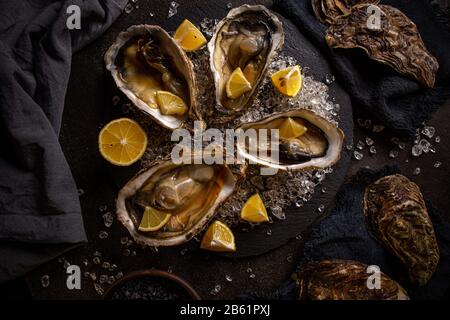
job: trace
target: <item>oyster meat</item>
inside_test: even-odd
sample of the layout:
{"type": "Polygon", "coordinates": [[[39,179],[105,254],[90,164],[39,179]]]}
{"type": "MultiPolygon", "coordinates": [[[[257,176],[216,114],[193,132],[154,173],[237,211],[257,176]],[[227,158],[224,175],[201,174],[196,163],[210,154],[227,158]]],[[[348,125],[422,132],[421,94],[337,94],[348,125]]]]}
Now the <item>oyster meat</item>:
{"type": "Polygon", "coordinates": [[[237,150],[240,155],[247,159],[259,164],[283,170],[301,170],[317,168],[325,168],[334,164],[340,159],[340,155],[344,138],[344,133],[337,127],[325,119],[310,111],[303,109],[299,109],[273,115],[260,121],[246,124],[240,127],[245,135],[247,139],[240,139],[237,144],[237,150]],[[270,137],[272,129],[277,129],[281,132],[280,128],[287,119],[295,121],[298,124],[306,128],[306,132],[296,137],[289,137],[285,138],[280,135],[279,141],[273,141],[270,137]]]}
{"type": "Polygon", "coordinates": [[[233,192],[235,185],[235,178],[227,166],[223,165],[188,164],[175,164],[169,160],[156,165],[127,183],[120,192],[117,202],[117,211],[118,219],[123,223],[135,240],[139,243],[154,246],[166,246],[177,245],[193,238],[214,215],[217,207],[233,192]],[[139,232],[138,227],[143,214],[147,206],[171,215],[169,220],[160,230],[147,232],[139,232]]]}
{"type": "Polygon", "coordinates": [[[350,13],[352,7],[359,4],[378,4],[380,0],[311,0],[311,5],[315,14],[317,19],[323,23],[333,24],[336,19],[342,15],[346,15],[350,13]]]}
{"type": "Polygon", "coordinates": [[[366,188],[364,199],[364,213],[369,231],[380,243],[401,260],[407,269],[411,283],[422,285],[426,284],[434,272],[439,261],[439,251],[433,227],[422,195],[418,186],[403,175],[397,174],[381,178],[366,188]]]}
{"type": "Polygon", "coordinates": [[[216,102],[220,110],[230,113],[241,111],[249,104],[264,76],[267,68],[277,51],[282,47],[284,40],[284,33],[282,25],[279,19],[265,7],[260,5],[244,5],[230,11],[228,15],[217,25],[213,36],[208,45],[211,69],[214,78],[216,93],[216,102]],[[243,70],[244,75],[251,85],[251,90],[234,99],[228,98],[226,91],[226,84],[232,72],[239,67],[243,70]]]}
{"type": "Polygon", "coordinates": [[[334,48],[360,48],[364,50],[370,58],[390,66],[398,72],[406,76],[413,78],[425,86],[432,87],[434,86],[436,74],[438,70],[439,65],[435,57],[426,49],[416,25],[405,15],[399,10],[393,7],[386,5],[378,5],[380,12],[380,24],[379,28],[372,28],[368,26],[372,12],[368,10],[369,4],[361,4],[352,8],[349,14],[336,19],[328,29],[325,38],[329,47],[334,48]]]}
{"type": "Polygon", "coordinates": [[[196,105],[196,88],[195,77],[192,64],[184,52],[168,33],[158,26],[146,25],[136,25],[119,34],[115,42],[108,50],[105,55],[106,67],[111,73],[119,89],[141,110],[150,115],[163,126],[170,129],[175,129],[185,124],[190,115],[195,119],[200,119],[196,105]],[[184,102],[185,107],[168,111],[166,108],[159,108],[156,96],[157,91],[165,91],[177,96],[184,102]]]}
{"type": "Polygon", "coordinates": [[[407,293],[397,282],[391,279],[383,273],[380,274],[380,289],[368,289],[368,278],[371,274],[367,272],[368,266],[360,262],[347,260],[322,260],[320,261],[312,261],[304,264],[294,276],[299,292],[299,299],[314,300],[409,300],[407,293]]]}

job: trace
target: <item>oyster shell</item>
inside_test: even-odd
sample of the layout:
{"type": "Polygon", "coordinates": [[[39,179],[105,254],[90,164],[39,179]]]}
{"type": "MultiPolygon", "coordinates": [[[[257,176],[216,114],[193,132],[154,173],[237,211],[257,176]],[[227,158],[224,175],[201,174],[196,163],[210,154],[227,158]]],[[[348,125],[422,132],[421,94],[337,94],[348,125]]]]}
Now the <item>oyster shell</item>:
{"type": "Polygon", "coordinates": [[[408,270],[410,281],[421,285],[426,284],[434,272],[439,261],[439,251],[432,223],[428,215],[425,203],[420,190],[418,186],[403,175],[397,174],[381,178],[366,188],[364,199],[364,213],[369,231],[379,242],[400,259],[408,270]]]}
{"type": "Polygon", "coordinates": [[[274,168],[285,170],[304,170],[316,168],[326,168],[336,163],[340,158],[344,137],[344,133],[340,129],[330,122],[309,110],[303,109],[299,109],[272,115],[260,121],[245,124],[240,127],[249,139],[239,139],[237,143],[237,150],[238,154],[255,163],[274,168]],[[260,129],[268,129],[267,134],[270,134],[270,129],[279,129],[282,122],[287,118],[291,118],[308,128],[307,132],[299,137],[285,140],[281,139],[274,144],[270,142],[270,136],[266,139],[261,134],[260,129]],[[255,129],[256,133],[256,138],[249,133],[248,129],[255,129]]]}
{"type": "Polygon", "coordinates": [[[316,16],[318,20],[324,23],[332,24],[340,16],[349,14],[353,6],[360,4],[378,4],[380,0],[311,0],[311,5],[316,16]]]}
{"type": "Polygon", "coordinates": [[[183,243],[195,236],[216,213],[216,209],[227,197],[231,195],[235,187],[236,180],[229,168],[224,165],[214,165],[196,164],[196,158],[201,159],[201,155],[193,157],[193,164],[176,164],[169,160],[157,164],[131,180],[120,191],[116,204],[118,220],[126,227],[137,243],[153,246],[171,246],[183,243]],[[144,211],[148,206],[171,214],[171,218],[160,230],[149,232],[140,232],[138,227],[144,211]]]}
{"type": "Polygon", "coordinates": [[[371,275],[367,271],[368,266],[360,262],[348,260],[322,260],[320,261],[312,261],[304,264],[294,276],[297,285],[299,290],[299,299],[318,300],[409,300],[407,293],[397,282],[391,279],[382,272],[380,276],[380,289],[369,289],[367,285],[368,277],[371,275]]]}
{"type": "Polygon", "coordinates": [[[148,25],[135,25],[120,33],[114,43],[107,51],[104,58],[106,65],[119,89],[133,102],[136,107],[152,117],[163,126],[170,129],[175,129],[185,124],[190,115],[195,119],[200,119],[196,104],[196,83],[192,64],[184,52],[165,30],[158,26],[148,25]],[[184,114],[163,114],[156,103],[155,93],[159,90],[168,91],[180,97],[189,108],[184,114]]]}
{"type": "Polygon", "coordinates": [[[434,87],[436,74],[438,70],[439,65],[435,57],[428,52],[416,26],[410,19],[399,10],[393,7],[386,5],[378,5],[381,13],[380,22],[380,28],[370,29],[367,24],[370,18],[371,12],[367,10],[369,4],[362,4],[353,7],[348,15],[342,16],[335,20],[326,33],[325,39],[329,47],[334,48],[360,48],[364,50],[370,58],[378,61],[391,67],[401,74],[415,79],[422,84],[429,87],[434,87]]]}
{"type": "Polygon", "coordinates": [[[284,33],[282,24],[278,18],[263,5],[243,5],[230,11],[226,17],[216,25],[214,34],[208,45],[211,70],[214,78],[216,94],[216,100],[219,110],[229,113],[239,112],[246,108],[251,101],[263,77],[268,66],[278,50],[282,47],[284,40],[284,33]],[[226,83],[230,75],[239,66],[252,86],[252,89],[236,99],[228,99],[226,92],[226,83]]]}

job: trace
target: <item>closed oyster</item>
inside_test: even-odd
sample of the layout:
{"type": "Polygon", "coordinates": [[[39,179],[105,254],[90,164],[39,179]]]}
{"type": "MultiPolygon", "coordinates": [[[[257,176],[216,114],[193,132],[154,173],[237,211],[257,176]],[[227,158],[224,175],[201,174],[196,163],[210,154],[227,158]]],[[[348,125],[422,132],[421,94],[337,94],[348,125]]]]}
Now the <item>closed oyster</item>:
{"type": "Polygon", "coordinates": [[[245,158],[255,163],[278,169],[287,170],[304,170],[318,168],[326,168],[336,163],[340,158],[344,137],[344,133],[335,125],[311,111],[304,109],[299,109],[272,115],[260,121],[244,124],[240,128],[248,139],[239,139],[237,145],[237,152],[245,158]],[[270,136],[272,129],[278,129],[281,133],[281,128],[286,120],[293,121],[306,129],[306,132],[296,137],[291,137],[283,138],[280,133],[280,141],[272,141],[270,136]],[[255,136],[249,129],[254,129],[255,136]],[[260,130],[265,128],[265,132],[260,130]]]}
{"type": "Polygon", "coordinates": [[[419,187],[403,175],[396,174],[384,177],[367,187],[364,196],[364,213],[369,231],[379,242],[400,259],[408,270],[410,282],[421,285],[426,284],[436,269],[439,259],[439,251],[432,223],[428,215],[426,206],[419,187]]]}
{"type": "Polygon", "coordinates": [[[397,282],[391,279],[383,273],[380,274],[380,289],[369,289],[368,284],[368,279],[371,274],[367,272],[368,266],[360,262],[347,260],[323,260],[305,263],[294,276],[296,282],[299,290],[299,299],[318,300],[409,300],[407,293],[397,282]]]}
{"type": "Polygon", "coordinates": [[[169,129],[175,129],[186,124],[189,115],[196,119],[200,119],[196,105],[196,85],[192,64],[184,52],[168,33],[158,26],[148,25],[135,25],[120,33],[113,45],[109,48],[105,55],[106,68],[110,71],[118,87],[139,109],[153,117],[157,122],[169,129]],[[160,108],[159,109],[155,93],[159,91],[169,92],[180,98],[184,102],[185,108],[177,108],[174,113],[160,108]]]}
{"type": "Polygon", "coordinates": [[[380,26],[372,28],[368,26],[368,21],[371,21],[371,11],[367,10],[369,6],[367,3],[353,7],[348,15],[342,16],[335,20],[326,33],[325,39],[328,45],[332,48],[361,48],[368,54],[370,58],[390,66],[398,72],[404,75],[415,79],[422,84],[429,87],[433,87],[435,82],[436,75],[439,65],[435,57],[428,52],[416,26],[410,19],[399,10],[393,7],[386,5],[379,5],[380,13],[380,26]]]}
{"type": "Polygon", "coordinates": [[[353,6],[360,4],[378,4],[380,0],[311,0],[311,4],[314,12],[318,20],[324,23],[332,24],[340,16],[349,14],[353,6]]]}
{"type": "MultiPolygon", "coordinates": [[[[217,208],[233,191],[236,183],[235,178],[228,167],[224,165],[186,164],[176,164],[169,160],[157,164],[128,182],[120,192],[116,203],[118,220],[122,222],[137,243],[153,246],[171,246],[180,244],[189,240],[196,235],[215,214],[217,208]],[[145,232],[138,231],[138,227],[144,211],[148,207],[171,214],[169,221],[158,231],[145,232]]],[[[201,160],[201,155],[192,157],[201,160]]]]}
{"type": "Polygon", "coordinates": [[[284,40],[284,33],[282,25],[279,19],[265,7],[260,5],[244,5],[230,11],[226,17],[217,25],[213,36],[208,45],[211,70],[214,78],[216,94],[216,102],[220,110],[230,114],[241,111],[250,103],[263,77],[268,66],[278,50],[282,47],[284,40]],[[246,92],[236,99],[228,98],[226,91],[226,84],[232,72],[240,67],[251,86],[251,90],[246,92]]]}

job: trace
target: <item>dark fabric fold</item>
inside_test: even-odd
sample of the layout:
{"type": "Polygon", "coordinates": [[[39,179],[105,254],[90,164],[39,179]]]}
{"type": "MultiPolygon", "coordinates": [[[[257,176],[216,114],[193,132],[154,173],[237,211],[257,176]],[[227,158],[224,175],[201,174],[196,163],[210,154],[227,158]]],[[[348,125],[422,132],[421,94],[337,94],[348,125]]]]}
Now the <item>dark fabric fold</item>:
{"type": "Polygon", "coordinates": [[[72,54],[85,46],[102,34],[120,14],[128,0],[73,0],[69,1],[33,0],[2,0],[0,4],[0,141],[1,147],[0,155],[0,283],[18,277],[38,265],[58,255],[86,239],[76,185],[58,140],[66,90],[69,78],[72,54]],[[81,30],[68,30],[66,22],[72,12],[67,13],[67,8],[73,4],[80,8],[81,30]]]}
{"type": "Polygon", "coordinates": [[[423,87],[417,82],[397,73],[391,68],[375,61],[370,60],[361,49],[330,49],[327,45],[324,38],[327,27],[317,20],[311,8],[310,0],[274,0],[274,8],[286,17],[292,20],[303,34],[307,36],[322,51],[332,64],[337,80],[350,94],[355,108],[363,108],[388,127],[397,130],[399,134],[413,135],[416,129],[436,111],[450,96],[450,38],[448,27],[440,24],[428,1],[404,0],[382,0],[381,3],[390,5],[399,9],[409,17],[417,26],[427,48],[437,59],[440,65],[435,86],[433,89],[423,87]]]}

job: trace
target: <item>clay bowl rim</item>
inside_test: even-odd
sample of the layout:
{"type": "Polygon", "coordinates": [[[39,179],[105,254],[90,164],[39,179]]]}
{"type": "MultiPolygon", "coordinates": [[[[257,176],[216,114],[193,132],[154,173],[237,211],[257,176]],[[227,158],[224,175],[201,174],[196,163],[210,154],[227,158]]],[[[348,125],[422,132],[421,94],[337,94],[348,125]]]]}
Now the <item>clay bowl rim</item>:
{"type": "Polygon", "coordinates": [[[194,288],[186,281],[178,276],[162,270],[152,269],[144,269],[146,270],[141,270],[129,272],[120,279],[113,283],[105,292],[102,298],[104,300],[111,300],[112,293],[121,286],[128,282],[139,278],[152,277],[162,278],[167,279],[172,281],[182,288],[190,296],[192,300],[201,300],[200,296],[194,288]]]}

